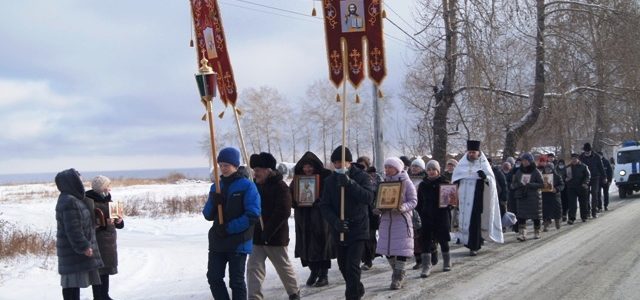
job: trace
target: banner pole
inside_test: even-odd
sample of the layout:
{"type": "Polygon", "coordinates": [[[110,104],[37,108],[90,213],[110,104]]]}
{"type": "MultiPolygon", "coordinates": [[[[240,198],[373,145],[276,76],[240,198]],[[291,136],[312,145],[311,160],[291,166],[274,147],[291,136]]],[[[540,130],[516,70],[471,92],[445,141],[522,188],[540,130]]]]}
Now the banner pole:
{"type": "MultiPolygon", "coordinates": [[[[234,115],[239,135],[241,148],[242,152],[243,158],[246,164],[246,170],[248,170],[249,176],[252,181],[253,178],[253,170],[250,168],[249,159],[248,153],[246,149],[244,138],[239,119],[239,115],[237,110],[235,106],[232,107],[232,108],[234,112],[234,115]]],[[[259,222],[262,229],[264,230],[264,222],[262,216],[259,217],[259,222]]]]}
{"type": "MultiPolygon", "coordinates": [[[[217,152],[215,140],[215,127],[212,115],[212,111],[213,99],[208,99],[210,100],[205,99],[206,103],[207,115],[209,126],[210,140],[212,155],[213,164],[214,172],[214,181],[216,188],[216,194],[220,194],[221,191],[218,166],[217,155],[216,157],[217,152]]],[[[224,224],[223,215],[223,209],[222,204],[218,204],[217,207],[218,215],[218,219],[220,224],[224,224]]]]}
{"type": "MultiPolygon", "coordinates": [[[[347,115],[347,91],[348,76],[347,57],[347,47],[346,42],[343,38],[341,41],[341,47],[343,59],[343,71],[344,77],[343,86],[342,109],[342,147],[341,151],[342,163],[342,169],[348,169],[346,165],[346,137],[347,115]]],[[[345,190],[344,186],[341,187],[340,210],[340,217],[341,221],[345,220],[344,214],[345,198],[345,190]]],[[[340,233],[340,241],[343,242],[344,240],[344,233],[340,233]]]]}

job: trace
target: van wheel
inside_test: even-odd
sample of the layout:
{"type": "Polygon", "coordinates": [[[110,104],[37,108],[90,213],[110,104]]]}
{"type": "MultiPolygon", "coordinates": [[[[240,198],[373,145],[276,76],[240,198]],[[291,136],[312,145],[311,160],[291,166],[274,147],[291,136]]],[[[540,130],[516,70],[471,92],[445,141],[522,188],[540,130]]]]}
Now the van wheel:
{"type": "Polygon", "coordinates": [[[626,198],[627,194],[626,189],[620,188],[619,191],[619,197],[622,199],[626,198]]]}

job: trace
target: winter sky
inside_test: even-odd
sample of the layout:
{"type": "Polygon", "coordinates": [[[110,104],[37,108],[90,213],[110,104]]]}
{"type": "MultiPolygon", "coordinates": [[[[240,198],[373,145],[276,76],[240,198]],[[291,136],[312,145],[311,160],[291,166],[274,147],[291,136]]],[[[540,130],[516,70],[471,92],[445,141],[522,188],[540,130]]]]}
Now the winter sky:
{"type": "MultiPolygon", "coordinates": [[[[0,174],[43,172],[52,172],[71,167],[86,171],[197,167],[206,167],[208,162],[197,144],[208,131],[206,123],[200,120],[204,109],[199,101],[193,75],[197,71],[194,48],[188,47],[190,36],[190,9],[188,1],[131,1],[27,0],[23,1],[4,1],[0,8],[0,174]]],[[[267,85],[276,88],[292,102],[302,102],[308,84],[318,79],[328,80],[325,52],[323,24],[320,19],[269,9],[238,0],[219,0],[238,89],[267,85]]],[[[407,36],[385,20],[387,61],[388,76],[383,86],[384,90],[396,94],[400,92],[407,66],[415,56],[407,36]]],[[[414,5],[412,0],[386,0],[385,4],[389,18],[412,34],[416,26],[412,14],[414,5]]],[[[250,0],[255,3],[281,8],[309,15],[312,8],[312,0],[250,0]]],[[[234,124],[230,113],[223,120],[216,119],[217,126],[230,126],[234,124]]],[[[321,17],[320,2],[316,2],[316,8],[321,17]]],[[[242,108],[242,92],[238,106],[242,108]]],[[[217,111],[223,110],[217,102],[217,111]]]]}

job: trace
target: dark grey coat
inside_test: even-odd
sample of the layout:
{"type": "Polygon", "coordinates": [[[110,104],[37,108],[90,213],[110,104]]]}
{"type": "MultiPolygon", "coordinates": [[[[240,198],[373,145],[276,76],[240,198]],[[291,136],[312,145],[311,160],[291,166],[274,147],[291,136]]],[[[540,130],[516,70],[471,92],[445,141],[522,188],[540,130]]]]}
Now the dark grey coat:
{"type": "MultiPolygon", "coordinates": [[[[108,274],[113,275],[117,273],[118,260],[117,253],[117,235],[116,228],[121,230],[124,226],[124,221],[117,224],[110,224],[107,220],[109,216],[109,202],[111,202],[111,195],[103,196],[92,190],[86,191],[86,197],[94,202],[96,211],[100,210],[105,218],[102,222],[106,225],[104,226],[100,226],[96,228],[96,238],[99,248],[101,257],[105,266],[100,269],[100,274],[108,274]]],[[[96,216],[96,218],[100,218],[100,216],[96,216]]]]}
{"type": "Polygon", "coordinates": [[[514,191],[514,199],[516,200],[517,208],[516,216],[520,219],[542,219],[542,202],[541,189],[543,186],[543,181],[541,173],[536,168],[534,164],[533,164],[528,167],[520,167],[515,174],[512,181],[511,187],[514,191]],[[522,178],[525,173],[531,175],[530,182],[526,185],[522,185],[522,178]]]}
{"type": "Polygon", "coordinates": [[[68,169],[57,174],[55,181],[58,189],[61,193],[57,201],[56,210],[57,231],[56,236],[56,247],[58,259],[58,270],[61,275],[95,270],[103,266],[95,235],[94,218],[92,201],[84,197],[84,188],[77,171],[73,169],[68,169]],[[93,257],[87,257],[84,253],[90,246],[93,250],[93,257]]]}
{"type": "Polygon", "coordinates": [[[543,174],[553,174],[553,184],[556,191],[554,192],[542,192],[543,210],[543,217],[545,220],[552,219],[560,219],[562,215],[561,193],[564,189],[565,186],[562,177],[556,172],[552,166],[548,166],[543,169],[538,169],[543,174]]]}

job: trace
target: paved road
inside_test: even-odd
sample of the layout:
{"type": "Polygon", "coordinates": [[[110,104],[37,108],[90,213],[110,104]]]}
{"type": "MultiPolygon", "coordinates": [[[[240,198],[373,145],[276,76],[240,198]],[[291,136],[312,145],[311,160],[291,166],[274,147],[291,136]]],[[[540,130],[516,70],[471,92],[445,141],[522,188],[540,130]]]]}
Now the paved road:
{"type": "MultiPolygon", "coordinates": [[[[517,242],[514,233],[506,233],[504,245],[489,244],[475,257],[469,257],[466,248],[457,247],[452,252],[454,264],[453,271],[446,273],[441,272],[441,263],[436,266],[436,271],[428,279],[419,279],[419,271],[407,270],[408,278],[405,288],[399,291],[389,291],[390,276],[389,267],[378,257],[374,270],[363,273],[363,282],[366,288],[365,299],[516,299],[520,298],[531,299],[640,299],[640,196],[636,195],[629,199],[620,200],[612,190],[610,210],[597,219],[590,219],[587,223],[578,222],[573,225],[564,224],[560,230],[552,229],[539,240],[532,240],[530,232],[527,242],[517,242]]],[[[322,290],[311,288],[304,289],[303,296],[308,299],[343,299],[344,286],[336,271],[333,277],[334,284],[322,290]]]]}

